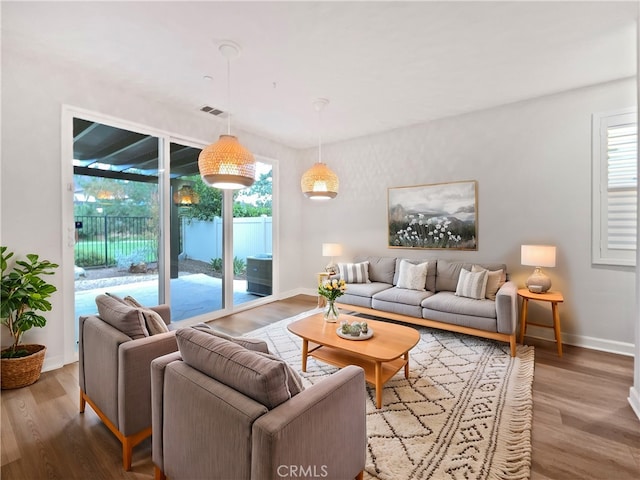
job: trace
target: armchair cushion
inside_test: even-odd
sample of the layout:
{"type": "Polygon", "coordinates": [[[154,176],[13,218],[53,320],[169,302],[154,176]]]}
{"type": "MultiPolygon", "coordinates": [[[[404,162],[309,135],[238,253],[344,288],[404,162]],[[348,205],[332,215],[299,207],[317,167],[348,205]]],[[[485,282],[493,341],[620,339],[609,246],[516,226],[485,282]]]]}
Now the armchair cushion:
{"type": "Polygon", "coordinates": [[[266,354],[270,354],[267,343],[264,340],[245,337],[234,337],[215,330],[205,323],[201,323],[193,326],[192,328],[223,339],[233,342],[251,351],[262,352],[266,354]]]}
{"type": "Polygon", "coordinates": [[[116,298],[107,295],[100,294],[95,299],[99,314],[102,320],[128,336],[132,339],[138,339],[150,336],[146,325],[144,315],[137,308],[126,305],[116,298]]]}
{"type": "Polygon", "coordinates": [[[192,328],[186,328],[176,331],[177,344],[184,362],[192,367],[255,400],[270,409],[275,407],[291,398],[292,394],[288,386],[289,368],[284,361],[266,357],[256,352],[251,351],[235,343],[192,328]]]}

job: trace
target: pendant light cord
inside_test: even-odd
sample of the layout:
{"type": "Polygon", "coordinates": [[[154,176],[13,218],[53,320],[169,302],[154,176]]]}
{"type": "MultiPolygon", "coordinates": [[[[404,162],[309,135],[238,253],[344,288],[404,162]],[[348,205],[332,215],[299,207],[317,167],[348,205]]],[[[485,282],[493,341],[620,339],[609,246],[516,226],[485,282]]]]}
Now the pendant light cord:
{"type": "Polygon", "coordinates": [[[231,62],[229,57],[227,57],[227,101],[228,108],[227,125],[227,134],[229,135],[231,134],[230,130],[231,120],[231,81],[230,77],[231,75],[231,71],[230,64],[231,62]]]}
{"type": "Polygon", "coordinates": [[[321,138],[321,108],[319,108],[318,111],[318,163],[322,163],[322,159],[321,138]]]}

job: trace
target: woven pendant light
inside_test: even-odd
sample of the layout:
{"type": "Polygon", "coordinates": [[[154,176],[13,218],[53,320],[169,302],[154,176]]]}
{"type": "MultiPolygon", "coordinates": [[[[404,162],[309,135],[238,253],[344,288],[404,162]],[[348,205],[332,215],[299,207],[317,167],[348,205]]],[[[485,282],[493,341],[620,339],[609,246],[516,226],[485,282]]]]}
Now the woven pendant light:
{"type": "Polygon", "coordinates": [[[190,206],[199,203],[200,199],[198,194],[194,191],[191,185],[185,184],[180,187],[180,189],[173,194],[173,200],[176,205],[181,206],[190,206]]]}
{"type": "MultiPolygon", "coordinates": [[[[255,180],[255,160],[251,152],[242,146],[236,137],[230,134],[230,123],[231,115],[228,111],[227,134],[220,135],[219,139],[216,143],[209,145],[202,150],[198,158],[198,166],[203,182],[210,186],[221,189],[241,189],[251,186],[255,180]]],[[[238,56],[240,51],[239,46],[231,42],[223,42],[218,49],[227,60],[228,96],[230,100],[230,58],[238,56]]]]}
{"type": "MultiPolygon", "coordinates": [[[[339,186],[339,181],[338,177],[326,164],[322,162],[321,151],[321,140],[319,132],[318,149],[318,161],[308,170],[303,175],[301,179],[301,188],[304,195],[313,200],[327,200],[337,197],[339,186]]],[[[330,102],[326,99],[322,98],[314,101],[314,107],[318,113],[319,119],[321,110],[330,102]]]]}
{"type": "Polygon", "coordinates": [[[237,137],[222,134],[217,142],[206,147],[201,152],[198,159],[198,165],[202,180],[208,185],[222,189],[237,189],[251,186],[255,180],[255,161],[253,155],[237,141],[237,137]]]}

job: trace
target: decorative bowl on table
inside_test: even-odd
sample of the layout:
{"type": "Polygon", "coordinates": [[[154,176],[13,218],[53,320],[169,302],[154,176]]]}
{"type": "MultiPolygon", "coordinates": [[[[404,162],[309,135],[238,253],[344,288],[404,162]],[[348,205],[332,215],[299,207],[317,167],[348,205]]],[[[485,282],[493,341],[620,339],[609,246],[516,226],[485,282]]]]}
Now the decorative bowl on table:
{"type": "Polygon", "coordinates": [[[373,335],[373,329],[369,327],[366,322],[354,322],[350,324],[344,320],[336,331],[337,335],[342,338],[349,340],[365,340],[371,338],[373,335]]]}

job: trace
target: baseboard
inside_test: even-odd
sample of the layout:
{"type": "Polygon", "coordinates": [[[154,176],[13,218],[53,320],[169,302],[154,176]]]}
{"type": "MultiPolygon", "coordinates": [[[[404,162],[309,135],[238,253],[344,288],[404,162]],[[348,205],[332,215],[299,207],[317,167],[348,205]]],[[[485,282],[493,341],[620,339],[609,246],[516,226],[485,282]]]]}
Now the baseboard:
{"type": "MultiPolygon", "coordinates": [[[[635,356],[635,348],[633,343],[622,342],[592,337],[568,334],[563,332],[562,337],[563,344],[571,345],[596,350],[628,356],[635,356]]],[[[527,328],[527,336],[533,338],[552,341],[556,341],[552,330],[529,325],[527,328]]],[[[299,294],[304,294],[317,296],[317,291],[314,289],[296,289],[292,295],[299,294]]]]}
{"type": "Polygon", "coordinates": [[[636,387],[630,387],[630,392],[628,400],[633,410],[638,418],[640,419],[640,393],[636,387]]]}
{"type": "MultiPolygon", "coordinates": [[[[569,334],[562,332],[562,343],[564,344],[628,356],[635,356],[635,351],[634,344],[630,343],[616,341],[585,336],[569,334]]],[[[553,330],[536,327],[532,325],[527,325],[527,337],[551,341],[555,342],[553,330]]]]}
{"type": "Polygon", "coordinates": [[[64,367],[64,355],[59,355],[51,357],[48,354],[45,356],[45,360],[43,364],[42,372],[44,372],[64,367]]]}

